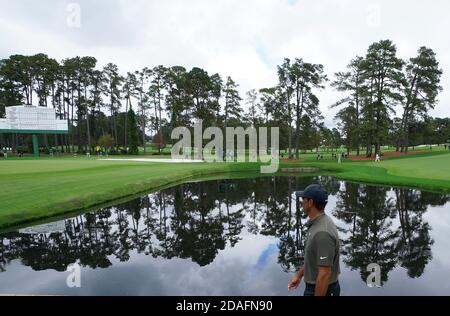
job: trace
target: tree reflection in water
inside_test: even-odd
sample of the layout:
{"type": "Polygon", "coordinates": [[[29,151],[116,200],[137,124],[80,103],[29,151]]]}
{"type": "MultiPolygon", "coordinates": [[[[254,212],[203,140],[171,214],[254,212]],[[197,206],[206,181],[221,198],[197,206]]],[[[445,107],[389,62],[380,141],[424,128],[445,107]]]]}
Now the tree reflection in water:
{"type": "Polygon", "coordinates": [[[330,206],[328,211],[337,221],[341,235],[343,261],[350,269],[359,271],[364,283],[368,275],[366,268],[371,263],[378,263],[381,267],[383,284],[388,281],[388,274],[396,266],[405,267],[410,278],[419,278],[432,258],[431,248],[434,243],[430,235],[431,227],[423,218],[429,206],[445,205],[449,200],[448,196],[406,189],[378,187],[344,182],[328,177],[307,178],[285,177],[274,177],[240,180],[222,180],[185,184],[112,207],[72,218],[64,221],[65,227],[62,232],[46,233],[26,233],[14,232],[0,235],[0,272],[5,272],[12,260],[20,260],[22,264],[38,271],[48,270],[65,271],[68,265],[76,262],[85,267],[104,269],[112,266],[114,259],[127,263],[133,253],[169,259],[175,258],[190,259],[202,267],[211,264],[219,253],[227,247],[234,247],[249,234],[269,236],[278,238],[278,261],[284,272],[293,272],[302,263],[306,216],[293,196],[294,191],[299,190],[314,182],[322,184],[336,199],[336,204],[330,206]]]}

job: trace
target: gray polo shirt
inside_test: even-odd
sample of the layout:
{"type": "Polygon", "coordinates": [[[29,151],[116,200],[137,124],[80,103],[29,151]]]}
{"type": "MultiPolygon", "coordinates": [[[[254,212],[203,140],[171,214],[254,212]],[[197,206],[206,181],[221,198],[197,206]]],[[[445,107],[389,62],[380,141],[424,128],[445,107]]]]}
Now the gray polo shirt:
{"type": "Polygon", "coordinates": [[[340,271],[340,242],[337,229],[331,218],[324,213],[314,220],[310,221],[306,224],[309,229],[305,245],[304,272],[304,279],[307,284],[315,284],[318,274],[318,267],[322,266],[327,267],[331,267],[332,273],[330,284],[337,282],[340,271]]]}

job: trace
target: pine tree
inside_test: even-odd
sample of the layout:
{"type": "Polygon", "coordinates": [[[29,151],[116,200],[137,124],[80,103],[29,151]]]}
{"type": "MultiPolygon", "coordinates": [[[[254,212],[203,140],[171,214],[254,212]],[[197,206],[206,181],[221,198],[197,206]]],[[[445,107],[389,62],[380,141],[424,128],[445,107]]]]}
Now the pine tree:
{"type": "Polygon", "coordinates": [[[138,150],[139,142],[138,129],[137,125],[136,116],[134,111],[131,107],[127,114],[128,118],[128,127],[127,125],[128,131],[128,140],[129,148],[128,153],[132,155],[138,155],[139,153],[139,148],[138,150]]]}
{"type": "Polygon", "coordinates": [[[228,122],[230,119],[234,119],[239,120],[242,114],[242,110],[240,104],[241,98],[237,89],[238,85],[228,76],[224,91],[225,96],[224,119],[224,126],[227,127],[228,122]]]}

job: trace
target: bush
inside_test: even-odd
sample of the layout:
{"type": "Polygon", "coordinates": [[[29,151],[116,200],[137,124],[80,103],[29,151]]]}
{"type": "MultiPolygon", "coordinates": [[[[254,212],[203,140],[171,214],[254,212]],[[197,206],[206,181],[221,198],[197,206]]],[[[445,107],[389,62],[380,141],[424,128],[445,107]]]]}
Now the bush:
{"type": "Polygon", "coordinates": [[[113,138],[108,134],[101,136],[98,141],[98,145],[104,149],[106,149],[106,150],[112,147],[114,142],[113,138]]]}

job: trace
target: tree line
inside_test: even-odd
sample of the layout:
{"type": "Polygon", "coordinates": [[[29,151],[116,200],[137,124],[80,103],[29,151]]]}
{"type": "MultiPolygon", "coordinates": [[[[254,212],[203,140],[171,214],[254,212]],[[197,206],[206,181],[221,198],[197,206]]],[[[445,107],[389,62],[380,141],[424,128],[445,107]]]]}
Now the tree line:
{"type": "MultiPolygon", "coordinates": [[[[202,120],[204,126],[231,127],[240,126],[249,127],[280,126],[280,147],[289,149],[289,157],[299,158],[301,151],[316,149],[320,147],[335,148],[345,145],[350,150],[355,149],[358,155],[363,147],[367,156],[381,152],[381,145],[395,145],[398,151],[407,152],[409,147],[423,142],[444,143],[450,140],[450,119],[436,119],[429,117],[428,112],[436,106],[441,91],[440,80],[443,73],[432,49],[420,46],[417,55],[406,61],[398,57],[396,47],[390,40],[382,40],[371,45],[364,57],[355,57],[344,71],[335,74],[331,81],[325,73],[324,66],[307,62],[300,58],[286,59],[277,68],[278,82],[275,87],[253,89],[241,97],[238,84],[229,76],[224,80],[218,73],[211,74],[197,66],[189,70],[182,66],[146,68],[122,75],[117,65],[110,63],[99,70],[96,58],[88,56],[63,59],[60,63],[44,54],[30,56],[14,55],[0,61],[0,115],[4,115],[6,106],[29,104],[55,108],[58,118],[67,120],[71,132],[66,136],[45,137],[45,145],[59,147],[64,152],[91,152],[95,146],[112,147],[115,151],[136,154],[139,146],[145,147],[150,142],[161,151],[170,138],[170,131],[177,126],[193,127],[196,120],[202,120]],[[341,92],[344,97],[331,106],[340,108],[335,118],[337,128],[329,129],[324,124],[324,118],[319,108],[320,101],[317,95],[330,81],[333,88],[341,92]]],[[[19,140],[25,141],[24,136],[2,135],[0,142],[17,147],[19,140]]]]}

